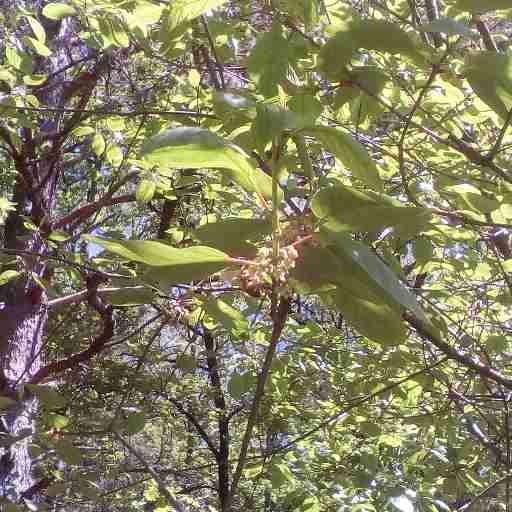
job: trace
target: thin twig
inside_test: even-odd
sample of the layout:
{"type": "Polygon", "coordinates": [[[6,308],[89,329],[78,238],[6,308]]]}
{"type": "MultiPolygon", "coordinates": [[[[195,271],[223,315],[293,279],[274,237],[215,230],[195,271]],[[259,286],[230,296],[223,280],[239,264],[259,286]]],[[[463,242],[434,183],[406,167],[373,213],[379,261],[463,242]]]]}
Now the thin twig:
{"type": "Polygon", "coordinates": [[[139,451],[130,445],[118,432],[114,430],[113,434],[121,443],[144,467],[158,486],[160,492],[165,498],[170,506],[171,506],[178,512],[186,512],[187,508],[171,494],[164,482],[156,471],[152,468],[139,451]]]}

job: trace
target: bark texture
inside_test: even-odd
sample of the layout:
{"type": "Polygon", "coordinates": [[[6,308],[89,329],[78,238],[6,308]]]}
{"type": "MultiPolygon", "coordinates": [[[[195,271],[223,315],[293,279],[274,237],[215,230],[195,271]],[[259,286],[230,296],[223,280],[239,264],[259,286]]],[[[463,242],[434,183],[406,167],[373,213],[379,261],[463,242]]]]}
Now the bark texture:
{"type": "MultiPolygon", "coordinates": [[[[16,210],[11,212],[6,221],[1,242],[2,257],[9,256],[9,261],[1,268],[19,271],[19,275],[0,288],[0,393],[17,401],[0,423],[0,497],[16,502],[32,496],[36,485],[32,458],[29,449],[35,430],[35,418],[38,411],[38,401],[27,392],[20,400],[19,390],[42,368],[44,361],[43,338],[48,318],[46,293],[40,285],[47,267],[48,246],[45,237],[51,229],[51,221],[54,208],[57,184],[62,171],[62,146],[66,136],[65,132],[68,121],[59,113],[44,114],[37,119],[37,127],[27,127],[17,130],[8,124],[1,124],[2,146],[7,147],[17,173],[12,199],[16,204],[16,210]],[[16,134],[19,138],[18,144],[14,143],[16,134]],[[33,228],[27,228],[28,221],[33,228]]],[[[70,50],[73,31],[72,20],[66,19],[61,22],[55,22],[39,16],[47,35],[47,44],[52,52],[51,58],[43,59],[23,46],[22,38],[26,29],[21,22],[15,29],[16,38],[9,43],[31,55],[34,73],[46,74],[50,79],[42,88],[30,92],[36,96],[43,107],[63,107],[66,87],[66,72],[59,71],[71,65],[77,51],[70,50]]],[[[45,3],[36,0],[25,2],[25,6],[40,12],[45,3]]],[[[14,10],[16,5],[6,6],[14,10]]]]}

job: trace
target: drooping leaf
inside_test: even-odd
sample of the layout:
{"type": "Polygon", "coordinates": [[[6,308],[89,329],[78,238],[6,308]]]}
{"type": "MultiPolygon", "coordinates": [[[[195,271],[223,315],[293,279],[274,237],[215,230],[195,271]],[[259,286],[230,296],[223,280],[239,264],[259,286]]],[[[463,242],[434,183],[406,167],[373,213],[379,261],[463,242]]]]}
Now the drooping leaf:
{"type": "Polygon", "coordinates": [[[232,218],[204,224],[198,227],[194,232],[194,236],[202,243],[209,246],[214,247],[233,256],[238,256],[249,257],[253,256],[257,250],[256,246],[249,241],[258,240],[271,232],[271,225],[269,221],[261,219],[232,218]]]}
{"type": "Polygon", "coordinates": [[[467,79],[473,90],[480,98],[484,102],[505,120],[512,105],[512,55],[509,53],[498,53],[490,51],[482,51],[468,54],[466,58],[464,72],[467,79]]]}
{"type": "Polygon", "coordinates": [[[279,23],[274,23],[271,30],[258,36],[256,44],[252,50],[247,60],[247,67],[250,74],[258,85],[258,89],[260,93],[267,97],[275,96],[278,92],[277,85],[286,78],[291,52],[288,41],[284,38],[282,25],[279,23]]]}
{"type": "Polygon", "coordinates": [[[303,132],[313,137],[320,141],[326,148],[330,152],[342,162],[352,173],[355,176],[371,188],[377,191],[382,191],[382,185],[376,165],[370,157],[363,146],[349,135],[335,128],[323,126],[318,126],[313,128],[309,128],[303,132]]]}
{"type": "Polygon", "coordinates": [[[301,292],[308,293],[328,293],[335,289],[343,289],[346,294],[361,296],[371,301],[391,302],[393,306],[398,305],[367,272],[351,258],[344,254],[333,245],[316,247],[305,246],[301,248],[299,259],[291,274],[293,281],[301,292]]]}
{"type": "MultiPolygon", "coordinates": [[[[334,243],[340,257],[347,258],[353,262],[393,301],[397,304],[411,311],[419,318],[428,323],[428,321],[424,314],[415,297],[402,283],[394,272],[376,255],[363,243],[353,240],[350,236],[327,229],[323,230],[330,241],[334,243]]],[[[363,281],[365,276],[360,277],[363,281]]]]}
{"type": "Polygon", "coordinates": [[[43,43],[39,40],[35,38],[29,37],[25,37],[24,40],[37,54],[43,57],[49,57],[51,54],[51,50],[43,43]]]}
{"type": "Polygon", "coordinates": [[[26,16],[26,18],[37,40],[44,44],[46,41],[46,35],[44,27],[41,24],[38,20],[31,16],[26,16]]]}
{"type": "Polygon", "coordinates": [[[173,168],[209,168],[222,170],[234,181],[249,192],[256,192],[268,199],[272,197],[272,178],[254,166],[250,160],[240,148],[225,141],[213,133],[205,129],[185,127],[171,129],[163,132],[145,142],[142,151],[142,157],[150,163],[173,168]]]}
{"type": "Polygon", "coordinates": [[[390,227],[397,229],[406,227],[413,232],[416,227],[421,230],[431,217],[431,213],[427,208],[413,207],[399,207],[376,199],[353,188],[339,184],[335,186],[322,189],[312,199],[312,210],[316,217],[325,221],[327,226],[336,231],[364,231],[375,232],[390,227]]]}
{"type": "Polygon", "coordinates": [[[387,345],[396,345],[401,343],[405,339],[407,332],[404,321],[402,321],[400,309],[376,298],[372,300],[367,297],[362,297],[346,293],[344,289],[339,289],[329,294],[332,299],[349,323],[361,333],[374,341],[387,345]]]}

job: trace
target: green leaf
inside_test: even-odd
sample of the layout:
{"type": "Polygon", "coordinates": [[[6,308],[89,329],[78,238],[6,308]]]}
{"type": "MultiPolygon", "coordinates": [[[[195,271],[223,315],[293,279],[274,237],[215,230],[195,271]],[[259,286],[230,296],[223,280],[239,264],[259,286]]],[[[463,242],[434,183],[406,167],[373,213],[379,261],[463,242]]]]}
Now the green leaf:
{"type": "MultiPolygon", "coordinates": [[[[220,169],[243,188],[250,192],[255,192],[268,199],[272,198],[272,178],[254,166],[250,160],[240,148],[225,141],[213,133],[205,129],[188,127],[180,127],[165,131],[146,141],[142,149],[142,155],[145,160],[152,164],[173,168],[207,168],[220,169]]],[[[279,198],[282,199],[282,190],[279,198]]]]}
{"type": "Polygon", "coordinates": [[[320,503],[317,497],[315,496],[311,496],[304,499],[304,500],[301,507],[301,512],[320,512],[320,503]]]}
{"type": "Polygon", "coordinates": [[[503,336],[491,335],[485,340],[485,344],[488,350],[492,353],[500,353],[506,351],[508,343],[507,339],[503,336]]]}
{"type": "Polygon", "coordinates": [[[311,208],[316,217],[326,221],[326,226],[336,231],[362,231],[377,232],[389,227],[419,232],[431,218],[431,213],[427,208],[409,207],[401,207],[393,205],[352,188],[338,184],[334,186],[322,189],[313,197],[311,208]]]}
{"type": "Polygon", "coordinates": [[[320,71],[332,80],[344,80],[347,72],[346,67],[358,49],[374,50],[396,54],[401,54],[415,58],[422,58],[420,52],[412,38],[397,25],[381,19],[367,19],[358,18],[348,21],[343,30],[336,33],[322,48],[319,54],[318,64],[320,71]]]}
{"type": "Polygon", "coordinates": [[[403,342],[406,338],[407,330],[403,321],[402,321],[400,309],[375,297],[373,300],[367,297],[362,297],[350,294],[341,288],[329,294],[335,304],[340,310],[342,314],[355,329],[365,336],[376,342],[386,345],[397,345],[403,342]]]}
{"type": "Polygon", "coordinates": [[[80,450],[73,445],[70,441],[63,439],[58,441],[55,445],[55,449],[64,462],[71,465],[78,465],[81,463],[82,457],[80,450]]]}
{"type": "Polygon", "coordinates": [[[127,48],[130,44],[130,40],[123,23],[116,17],[111,17],[107,20],[110,23],[111,35],[112,40],[115,46],[123,48],[127,48]]]}
{"type": "Polygon", "coordinates": [[[63,407],[67,404],[67,399],[54,389],[49,386],[30,384],[25,384],[25,388],[29,391],[47,408],[51,410],[59,409],[63,407]]]}
{"type": "Polygon", "coordinates": [[[136,199],[138,203],[142,205],[148,203],[153,199],[156,188],[156,183],[151,180],[142,180],[138,186],[136,192],[136,199]]]}
{"type": "Polygon", "coordinates": [[[8,397],[4,396],[0,396],[0,410],[3,410],[8,409],[16,403],[16,401],[8,397]]]}
{"type": "Polygon", "coordinates": [[[498,53],[491,51],[482,51],[469,54],[466,57],[464,70],[466,78],[473,90],[480,98],[485,103],[504,119],[506,119],[509,111],[512,107],[512,55],[509,53],[498,53]]]}
{"type": "Polygon", "coordinates": [[[91,143],[91,147],[94,152],[97,156],[101,156],[104,153],[106,146],[105,140],[102,134],[98,133],[95,133],[92,139],[91,143]]]}
{"type": "Polygon", "coordinates": [[[88,240],[104,247],[111,252],[129,260],[144,263],[153,267],[144,273],[144,278],[147,282],[157,284],[161,287],[168,287],[176,284],[189,282],[203,279],[221,270],[229,265],[231,261],[230,257],[224,253],[210,247],[198,246],[178,249],[162,243],[153,241],[140,241],[134,240],[126,241],[108,240],[91,236],[83,236],[88,240]]]}
{"type": "Polygon", "coordinates": [[[413,241],[413,251],[416,262],[419,265],[423,265],[432,259],[434,255],[434,248],[431,241],[426,238],[420,238],[413,241]]]}
{"type": "Polygon", "coordinates": [[[16,69],[26,74],[31,74],[33,66],[32,65],[32,59],[30,55],[26,52],[22,52],[13,46],[6,45],[5,50],[5,54],[7,62],[16,69]]]}
{"type": "Polygon", "coordinates": [[[318,69],[332,81],[339,81],[346,77],[347,73],[346,67],[350,62],[357,48],[357,42],[350,36],[352,34],[342,31],[335,34],[335,36],[329,39],[326,44],[322,47],[318,57],[318,69]]]}
{"type": "MultiPolygon", "coordinates": [[[[300,257],[295,268],[290,275],[300,290],[306,293],[322,293],[332,291],[336,288],[342,288],[346,293],[363,297],[373,300],[379,299],[384,302],[389,302],[390,298],[382,289],[359,265],[339,251],[335,245],[324,247],[317,247],[303,246],[300,251],[300,257]]],[[[397,304],[392,300],[393,305],[397,304]]]]}
{"type": "Polygon", "coordinates": [[[27,44],[34,49],[37,54],[43,57],[49,57],[51,54],[51,50],[43,43],[37,39],[30,37],[25,37],[24,39],[27,44]]]}
{"type": "Polygon", "coordinates": [[[47,415],[47,420],[48,424],[51,428],[60,429],[64,429],[68,425],[70,421],[68,417],[64,416],[59,414],[54,413],[47,415]]]}
{"type": "Polygon", "coordinates": [[[271,225],[269,221],[261,219],[232,218],[201,225],[193,232],[194,236],[203,244],[216,248],[233,256],[242,257],[253,257],[257,251],[257,247],[248,241],[259,240],[271,233],[271,225]]]}
{"type": "Polygon", "coordinates": [[[361,18],[354,20],[350,27],[349,32],[358,48],[387,52],[393,54],[402,54],[410,56],[416,56],[418,52],[416,44],[408,33],[403,30],[395,23],[379,19],[361,18]]]}
{"type": "Polygon", "coordinates": [[[247,91],[234,89],[229,90],[217,90],[212,92],[212,98],[215,114],[221,117],[238,112],[245,112],[256,107],[256,102],[247,91]]]}
{"type": "Polygon", "coordinates": [[[313,126],[323,110],[322,105],[318,99],[314,96],[309,94],[300,94],[292,97],[288,102],[288,108],[297,115],[300,120],[299,124],[304,127],[313,126]]]}
{"type": "Polygon", "coordinates": [[[335,243],[338,255],[343,259],[348,259],[357,265],[356,273],[362,271],[361,280],[364,281],[369,278],[387,295],[390,300],[410,311],[423,321],[429,322],[418,303],[415,296],[405,287],[394,272],[375,254],[363,243],[352,239],[352,237],[326,229],[324,231],[330,241],[335,243]]]}
{"type": "Polygon", "coordinates": [[[247,331],[249,326],[248,321],[240,311],[221,299],[216,297],[211,297],[205,301],[203,307],[208,316],[219,322],[228,332],[236,332],[247,331]]]}
{"type": "Polygon", "coordinates": [[[1,273],[0,274],[0,286],[2,286],[6,284],[6,283],[20,275],[21,275],[21,273],[17,271],[13,270],[8,270],[1,273]]]}
{"type": "Polygon", "coordinates": [[[180,249],[172,247],[163,243],[155,241],[127,240],[128,241],[108,239],[87,235],[82,238],[99,245],[111,252],[131,261],[136,261],[152,266],[174,266],[185,269],[188,265],[213,263],[218,265],[227,266],[230,262],[230,257],[224,253],[213,248],[201,246],[197,246],[180,249]]]}
{"type": "Polygon", "coordinates": [[[46,35],[44,27],[42,26],[40,22],[33,17],[31,16],[26,16],[26,18],[37,40],[44,44],[46,41],[46,35]]]}
{"type": "Polygon", "coordinates": [[[244,394],[251,391],[254,385],[256,380],[254,376],[251,372],[245,372],[241,374],[234,371],[228,383],[228,391],[232,398],[239,401],[244,394]]]}
{"type": "Polygon", "coordinates": [[[173,31],[178,27],[206,13],[223,5],[228,0],[175,0],[171,5],[171,9],[169,17],[169,24],[168,29],[171,36],[173,31]]]}
{"type": "Polygon", "coordinates": [[[106,152],[106,159],[112,166],[117,167],[122,163],[124,157],[121,149],[117,144],[113,144],[113,143],[108,145],[106,152]]]}
{"type": "Polygon", "coordinates": [[[374,66],[360,66],[358,67],[352,67],[345,80],[340,84],[340,87],[334,99],[334,105],[336,109],[341,109],[347,102],[350,106],[352,121],[357,124],[364,122],[370,117],[380,114],[384,109],[378,100],[386,84],[389,80],[388,75],[374,66]]]}
{"type": "Polygon", "coordinates": [[[277,85],[286,78],[291,54],[291,49],[287,40],[283,35],[283,27],[277,22],[272,25],[272,30],[259,35],[255,46],[250,53],[247,59],[247,68],[252,78],[258,85],[258,90],[264,97],[271,97],[277,95],[278,91],[277,85]]]}
{"type": "Polygon", "coordinates": [[[286,484],[290,485],[295,482],[295,479],[293,473],[285,462],[274,462],[269,469],[269,477],[271,481],[273,488],[276,489],[286,484]]]}
{"type": "Polygon", "coordinates": [[[34,75],[27,75],[23,77],[23,81],[26,85],[31,86],[39,86],[44,84],[47,80],[47,75],[40,74],[36,74],[34,75]]]}
{"type": "Polygon", "coordinates": [[[314,137],[324,145],[329,152],[330,152],[342,162],[346,168],[350,170],[354,176],[361,180],[369,187],[377,191],[382,191],[382,185],[377,167],[366,151],[363,146],[349,135],[335,128],[319,126],[304,131],[305,134],[314,137]]]}
{"type": "Polygon", "coordinates": [[[8,502],[10,503],[3,503],[2,501],[2,505],[4,508],[4,512],[22,512],[22,507],[15,504],[8,502]]]}
{"type": "Polygon", "coordinates": [[[134,286],[132,287],[124,287],[118,290],[110,289],[106,289],[102,290],[102,295],[108,303],[114,306],[132,306],[146,304],[151,304],[155,299],[155,292],[149,288],[142,286],[134,286]]]}
{"type": "Polygon", "coordinates": [[[47,18],[55,20],[59,20],[67,16],[71,16],[76,14],[76,9],[72,6],[68,4],[60,3],[49,3],[43,8],[42,13],[47,18]]]}
{"type": "Polygon", "coordinates": [[[190,371],[195,369],[198,365],[196,358],[188,354],[183,353],[176,356],[176,367],[182,370],[190,371]]]}
{"type": "Polygon", "coordinates": [[[144,413],[140,412],[135,412],[128,415],[126,419],[126,430],[131,434],[135,434],[143,430],[146,422],[144,413]]]}
{"type": "Polygon", "coordinates": [[[456,8],[463,11],[468,11],[474,13],[482,13],[493,10],[500,9],[510,9],[512,6],[509,0],[458,0],[455,5],[455,9],[456,8]]]}
{"type": "Polygon", "coordinates": [[[274,103],[267,104],[265,103],[257,106],[257,115],[253,123],[251,128],[256,144],[258,150],[263,153],[267,145],[274,138],[280,135],[286,130],[293,130],[301,127],[301,122],[299,116],[293,112],[282,108],[274,103]]]}

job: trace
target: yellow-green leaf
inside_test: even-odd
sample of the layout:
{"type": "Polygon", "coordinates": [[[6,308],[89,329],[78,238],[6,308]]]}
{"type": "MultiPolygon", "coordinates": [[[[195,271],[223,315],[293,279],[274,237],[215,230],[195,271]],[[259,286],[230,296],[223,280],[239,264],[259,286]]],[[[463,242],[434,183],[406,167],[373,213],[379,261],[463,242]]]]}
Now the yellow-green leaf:
{"type": "Polygon", "coordinates": [[[55,20],[59,20],[67,16],[71,16],[76,14],[76,9],[72,5],[61,3],[49,3],[43,8],[42,12],[45,17],[55,20]]]}

